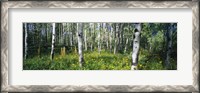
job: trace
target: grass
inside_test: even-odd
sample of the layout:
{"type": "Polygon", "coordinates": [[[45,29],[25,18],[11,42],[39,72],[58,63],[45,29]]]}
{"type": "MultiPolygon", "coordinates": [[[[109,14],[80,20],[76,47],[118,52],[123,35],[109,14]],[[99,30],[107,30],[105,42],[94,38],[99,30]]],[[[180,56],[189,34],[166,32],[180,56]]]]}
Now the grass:
{"type": "MultiPolygon", "coordinates": [[[[82,68],[79,67],[78,55],[77,53],[73,53],[67,54],[64,56],[58,55],[60,54],[55,54],[55,56],[53,61],[50,60],[50,56],[48,55],[43,55],[40,57],[34,56],[36,57],[25,59],[24,60],[23,65],[23,69],[26,70],[130,70],[131,66],[131,60],[132,62],[131,54],[114,54],[104,51],[102,51],[100,55],[99,53],[95,51],[93,52],[84,52],[84,63],[82,68]]],[[[158,57],[156,57],[150,58],[148,54],[141,54],[140,52],[138,67],[139,70],[164,70],[163,63],[162,59],[161,59],[158,57]]],[[[176,63],[173,59],[172,61],[172,68],[170,69],[176,69],[176,63]]]]}

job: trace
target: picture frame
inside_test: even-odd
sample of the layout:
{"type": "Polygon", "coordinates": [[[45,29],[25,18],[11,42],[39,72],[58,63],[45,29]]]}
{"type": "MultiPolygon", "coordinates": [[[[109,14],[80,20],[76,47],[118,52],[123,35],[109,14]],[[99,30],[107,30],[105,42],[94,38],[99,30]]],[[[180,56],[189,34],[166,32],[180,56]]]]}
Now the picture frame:
{"type": "Polygon", "coordinates": [[[2,2],[1,13],[1,40],[2,38],[1,45],[1,75],[2,79],[1,86],[1,92],[159,92],[199,92],[199,37],[199,2],[197,1],[163,1],[159,2],[153,1],[41,1],[4,1],[2,2]],[[10,77],[8,72],[9,68],[8,62],[9,60],[8,56],[10,52],[8,52],[9,42],[9,36],[8,38],[9,30],[9,9],[11,9],[12,8],[191,8],[192,10],[192,49],[192,73],[193,80],[192,78],[193,84],[191,85],[9,85],[8,81],[10,77]]]}

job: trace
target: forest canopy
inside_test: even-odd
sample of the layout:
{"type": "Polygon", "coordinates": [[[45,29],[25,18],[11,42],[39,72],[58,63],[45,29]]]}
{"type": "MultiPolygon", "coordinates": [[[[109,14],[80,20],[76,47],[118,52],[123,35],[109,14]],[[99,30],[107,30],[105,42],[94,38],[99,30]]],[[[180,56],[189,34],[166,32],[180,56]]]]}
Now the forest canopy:
{"type": "Polygon", "coordinates": [[[100,23],[94,22],[96,23],[23,23],[23,70],[177,70],[177,23],[104,23],[100,23]]]}

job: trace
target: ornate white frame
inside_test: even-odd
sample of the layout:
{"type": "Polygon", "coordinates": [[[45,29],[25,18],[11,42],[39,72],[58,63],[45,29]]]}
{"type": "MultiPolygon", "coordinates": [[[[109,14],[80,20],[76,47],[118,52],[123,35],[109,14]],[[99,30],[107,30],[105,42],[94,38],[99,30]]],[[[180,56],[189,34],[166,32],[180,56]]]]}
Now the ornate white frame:
{"type": "Polygon", "coordinates": [[[1,14],[1,68],[1,76],[2,80],[1,85],[1,92],[75,92],[79,91],[92,92],[159,92],[157,91],[164,92],[199,92],[199,37],[199,10],[198,1],[161,1],[157,2],[153,1],[41,1],[4,1],[3,3],[2,1],[1,14]],[[23,85],[17,86],[9,85],[8,82],[8,77],[9,79],[8,72],[8,28],[8,16],[8,12],[9,8],[191,8],[192,10],[192,18],[193,24],[192,22],[193,27],[192,32],[192,42],[193,60],[192,64],[193,84],[191,85],[81,85],[77,86],[71,85],[63,85],[65,86],[59,85],[60,86],[54,85],[23,85]]]}

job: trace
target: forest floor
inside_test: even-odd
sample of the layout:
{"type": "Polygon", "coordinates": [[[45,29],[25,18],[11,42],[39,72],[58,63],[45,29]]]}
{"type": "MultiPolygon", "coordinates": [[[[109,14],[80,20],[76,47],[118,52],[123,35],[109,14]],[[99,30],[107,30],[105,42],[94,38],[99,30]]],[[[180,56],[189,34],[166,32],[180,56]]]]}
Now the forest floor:
{"type": "MultiPolygon", "coordinates": [[[[77,53],[72,53],[62,56],[59,54],[55,54],[54,60],[52,61],[50,60],[50,56],[48,55],[43,55],[40,57],[36,56],[32,58],[24,59],[23,66],[23,70],[130,70],[131,66],[131,63],[132,59],[131,54],[119,54],[121,53],[114,54],[109,52],[103,51],[102,50],[100,54],[96,51],[92,51],[94,52],[84,52],[84,63],[81,69],[79,66],[78,55],[77,53]]],[[[141,54],[140,52],[139,58],[138,69],[141,70],[162,70],[166,69],[164,68],[162,59],[159,57],[149,57],[147,54],[143,53],[141,54]]],[[[172,61],[171,69],[176,70],[176,62],[177,61],[173,60],[172,61]]]]}

